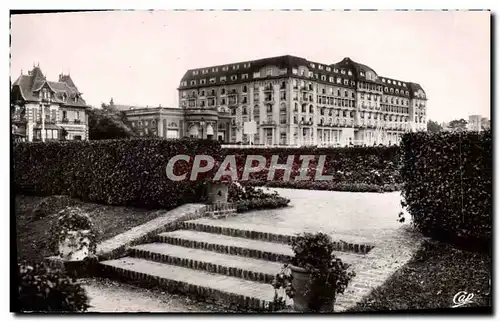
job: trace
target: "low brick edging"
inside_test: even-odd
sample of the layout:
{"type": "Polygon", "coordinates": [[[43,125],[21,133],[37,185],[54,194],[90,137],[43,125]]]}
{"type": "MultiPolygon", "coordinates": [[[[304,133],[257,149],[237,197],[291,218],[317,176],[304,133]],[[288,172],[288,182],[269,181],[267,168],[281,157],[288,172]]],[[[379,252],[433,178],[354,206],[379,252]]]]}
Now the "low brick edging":
{"type": "Polygon", "coordinates": [[[374,289],[382,285],[399,269],[406,264],[421,247],[422,243],[425,238],[416,235],[403,242],[402,237],[398,239],[392,239],[385,242],[377,243],[377,247],[371,252],[371,260],[359,263],[353,267],[356,272],[356,275],[346,289],[344,293],[337,296],[336,304],[334,308],[336,312],[343,312],[349,310],[366,297],[369,296],[374,289]]]}

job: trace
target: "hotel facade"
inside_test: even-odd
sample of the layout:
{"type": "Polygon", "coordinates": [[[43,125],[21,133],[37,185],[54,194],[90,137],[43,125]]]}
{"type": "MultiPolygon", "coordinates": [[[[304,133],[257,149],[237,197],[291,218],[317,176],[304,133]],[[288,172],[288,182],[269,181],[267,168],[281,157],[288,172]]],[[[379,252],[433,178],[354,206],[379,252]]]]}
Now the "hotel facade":
{"type": "Polygon", "coordinates": [[[426,131],[426,113],[427,97],[422,87],[416,83],[398,80],[378,75],[372,68],[345,58],[340,62],[329,65],[309,61],[303,58],[288,55],[257,60],[188,70],[182,78],[178,89],[181,111],[175,118],[182,123],[182,136],[216,139],[226,143],[250,143],[265,145],[312,145],[329,146],[397,144],[401,134],[410,131],[426,131]]]}

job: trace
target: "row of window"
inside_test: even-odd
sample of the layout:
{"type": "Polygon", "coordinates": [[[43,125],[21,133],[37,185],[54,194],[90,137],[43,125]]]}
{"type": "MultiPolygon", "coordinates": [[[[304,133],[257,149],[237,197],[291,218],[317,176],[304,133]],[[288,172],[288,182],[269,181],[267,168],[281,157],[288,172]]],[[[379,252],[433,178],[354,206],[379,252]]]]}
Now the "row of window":
{"type": "MultiPolygon", "coordinates": [[[[206,74],[210,72],[217,72],[219,71],[219,67],[214,67],[210,68],[202,69],[201,72],[202,74],[206,74]]],[[[232,65],[232,70],[238,70],[240,69],[240,65],[238,64],[234,65],[232,65]]],[[[243,68],[250,68],[252,64],[248,63],[244,63],[243,66],[243,68]]],[[[225,66],[221,67],[222,72],[223,71],[229,71],[229,66],[225,66]]],[[[200,70],[194,70],[193,72],[192,70],[192,75],[195,76],[199,74],[200,70]]]]}

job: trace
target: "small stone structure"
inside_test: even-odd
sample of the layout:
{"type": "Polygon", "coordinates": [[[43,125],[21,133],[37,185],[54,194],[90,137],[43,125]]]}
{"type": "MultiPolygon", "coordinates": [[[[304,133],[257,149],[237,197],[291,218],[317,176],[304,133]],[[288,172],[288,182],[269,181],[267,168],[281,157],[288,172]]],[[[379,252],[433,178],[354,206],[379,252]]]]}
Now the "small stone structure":
{"type": "Polygon", "coordinates": [[[226,204],[228,203],[228,199],[229,183],[223,182],[219,183],[209,182],[207,191],[208,197],[208,202],[211,204],[226,204]]]}

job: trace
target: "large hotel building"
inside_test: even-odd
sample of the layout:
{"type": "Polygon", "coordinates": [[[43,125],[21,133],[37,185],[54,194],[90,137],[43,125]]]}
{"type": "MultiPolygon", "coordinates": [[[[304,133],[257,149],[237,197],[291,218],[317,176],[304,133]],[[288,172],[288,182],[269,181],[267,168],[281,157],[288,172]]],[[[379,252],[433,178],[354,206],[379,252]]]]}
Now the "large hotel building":
{"type": "Polygon", "coordinates": [[[292,56],[282,56],[251,61],[187,70],[178,87],[180,107],[185,111],[185,134],[192,137],[214,138],[229,143],[238,142],[271,145],[387,145],[397,143],[401,134],[408,131],[426,130],[426,94],[419,84],[393,79],[378,75],[372,68],[346,58],[335,64],[327,65],[292,56]],[[244,126],[248,121],[255,121],[255,126],[244,126]]]}

